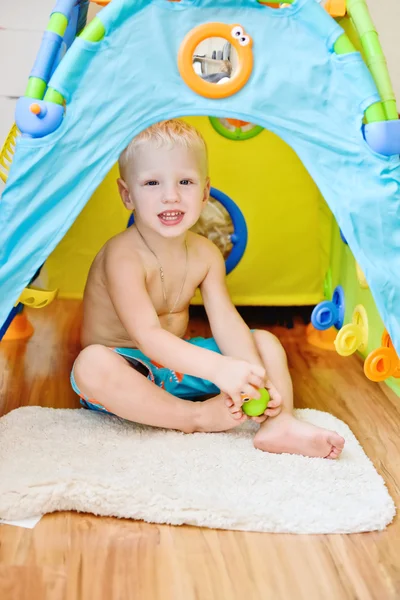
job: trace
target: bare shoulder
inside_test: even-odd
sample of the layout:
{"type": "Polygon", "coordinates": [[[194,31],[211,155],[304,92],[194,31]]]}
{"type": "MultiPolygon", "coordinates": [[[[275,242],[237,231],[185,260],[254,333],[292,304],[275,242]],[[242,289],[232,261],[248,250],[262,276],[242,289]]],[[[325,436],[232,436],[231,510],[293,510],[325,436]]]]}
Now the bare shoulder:
{"type": "Polygon", "coordinates": [[[193,232],[189,232],[190,236],[188,239],[190,245],[196,253],[198,253],[202,257],[203,261],[207,261],[209,266],[215,262],[223,261],[223,257],[218,247],[210,240],[204,236],[197,234],[193,232]]]}
{"type": "Polygon", "coordinates": [[[110,239],[103,247],[99,254],[102,253],[103,262],[105,271],[114,270],[117,265],[131,266],[133,269],[140,270],[144,269],[141,252],[138,250],[136,238],[129,229],[128,229],[110,239]]]}
{"type": "Polygon", "coordinates": [[[209,239],[201,235],[190,232],[191,236],[189,240],[190,245],[196,258],[197,263],[199,266],[198,271],[199,277],[197,286],[203,291],[205,286],[210,279],[220,282],[224,281],[226,272],[224,259],[222,254],[218,247],[209,239]]]}

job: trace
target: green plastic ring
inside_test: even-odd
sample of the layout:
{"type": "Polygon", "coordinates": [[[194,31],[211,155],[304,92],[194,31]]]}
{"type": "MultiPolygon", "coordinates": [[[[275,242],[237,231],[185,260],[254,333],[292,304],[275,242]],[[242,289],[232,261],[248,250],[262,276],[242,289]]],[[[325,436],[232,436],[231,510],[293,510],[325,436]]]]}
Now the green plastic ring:
{"type": "Polygon", "coordinates": [[[209,117],[210,122],[213,127],[219,134],[228,139],[236,141],[242,141],[253,138],[263,131],[263,127],[256,125],[251,129],[245,132],[238,128],[233,131],[231,131],[224,126],[217,117],[209,117]]]}

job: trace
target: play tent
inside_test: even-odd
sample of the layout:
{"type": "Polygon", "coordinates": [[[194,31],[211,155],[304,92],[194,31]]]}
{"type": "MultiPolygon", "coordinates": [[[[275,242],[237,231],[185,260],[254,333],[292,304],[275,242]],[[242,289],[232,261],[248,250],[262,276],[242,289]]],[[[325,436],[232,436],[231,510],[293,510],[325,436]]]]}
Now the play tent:
{"type": "MultiPolygon", "coordinates": [[[[88,1],[59,0],[52,14],[48,31],[29,81],[27,92],[17,105],[16,120],[21,136],[15,130],[8,142],[7,184],[0,203],[0,323],[6,323],[11,311],[37,271],[61,241],[114,166],[122,150],[136,134],[157,120],[185,116],[203,124],[212,118],[222,126],[225,121],[256,124],[262,132],[256,137],[239,143],[248,149],[242,168],[250,167],[257,155],[258,183],[253,194],[251,189],[239,212],[243,217],[235,241],[242,244],[242,255],[229,276],[234,300],[239,304],[309,304],[324,299],[323,280],[333,254],[334,235],[327,244],[324,234],[331,229],[324,217],[318,242],[325,254],[324,265],[319,261],[309,283],[293,275],[288,283],[284,275],[291,264],[293,274],[302,271],[302,247],[308,247],[310,263],[316,260],[317,245],[308,245],[320,223],[319,194],[324,198],[367,284],[394,347],[400,352],[400,240],[398,222],[400,205],[399,120],[381,49],[363,1],[334,2],[324,6],[315,0],[263,4],[255,0],[112,0],[75,39],[71,32],[83,28],[88,1]],[[236,70],[226,81],[214,84],[193,69],[193,58],[201,44],[211,38],[221,38],[236,51],[236,70]],[[294,162],[286,177],[303,177],[299,190],[280,196],[277,186],[273,197],[261,191],[269,183],[267,144],[282,152],[280,163],[294,162]],[[283,247],[267,245],[267,239],[278,244],[290,222],[293,231],[283,247]],[[286,215],[277,219],[267,202],[286,208],[286,215]],[[267,291],[276,281],[285,283],[271,297],[267,291]],[[299,220],[304,226],[301,243],[295,225],[299,220]],[[311,214],[304,198],[315,195],[311,214]],[[361,43],[364,56],[353,46],[361,43]],[[15,136],[15,155],[10,160],[15,136]]],[[[333,299],[342,314],[330,320],[340,330],[345,316],[340,289],[333,299]]],[[[235,195],[235,171],[231,169],[229,196],[235,195]]],[[[324,310],[314,324],[326,327],[324,310]]],[[[222,143],[238,148],[238,142],[221,138],[222,143]]],[[[327,302],[332,291],[324,278],[327,302]]],[[[218,168],[223,168],[226,156],[221,152],[218,168]]]]}

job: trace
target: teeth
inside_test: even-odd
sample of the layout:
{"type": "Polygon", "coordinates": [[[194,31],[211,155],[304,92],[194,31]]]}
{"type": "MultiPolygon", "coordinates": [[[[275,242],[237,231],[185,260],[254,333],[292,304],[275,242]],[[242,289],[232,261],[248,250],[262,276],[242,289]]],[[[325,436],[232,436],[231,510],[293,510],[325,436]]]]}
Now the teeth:
{"type": "Polygon", "coordinates": [[[181,215],[182,215],[182,213],[177,211],[178,212],[167,212],[161,213],[162,218],[169,220],[172,220],[181,215]]]}

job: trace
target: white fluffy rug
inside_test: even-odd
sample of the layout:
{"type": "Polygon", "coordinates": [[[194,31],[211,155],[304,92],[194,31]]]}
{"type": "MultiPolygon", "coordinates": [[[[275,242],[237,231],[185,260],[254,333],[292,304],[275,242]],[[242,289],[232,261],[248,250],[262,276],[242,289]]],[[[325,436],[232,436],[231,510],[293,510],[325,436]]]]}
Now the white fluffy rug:
{"type": "Polygon", "coordinates": [[[252,446],[255,424],[247,423],[239,430],[221,434],[185,434],[141,426],[113,417],[80,409],[51,409],[35,407],[17,409],[0,419],[0,518],[15,519],[57,511],[72,510],[108,516],[124,517],[157,523],[186,524],[216,528],[273,532],[306,533],[345,533],[381,530],[393,520],[395,507],[382,479],[347,426],[330,414],[312,410],[297,410],[298,418],[335,430],[346,438],[346,447],[339,461],[263,453],[252,446]]]}

